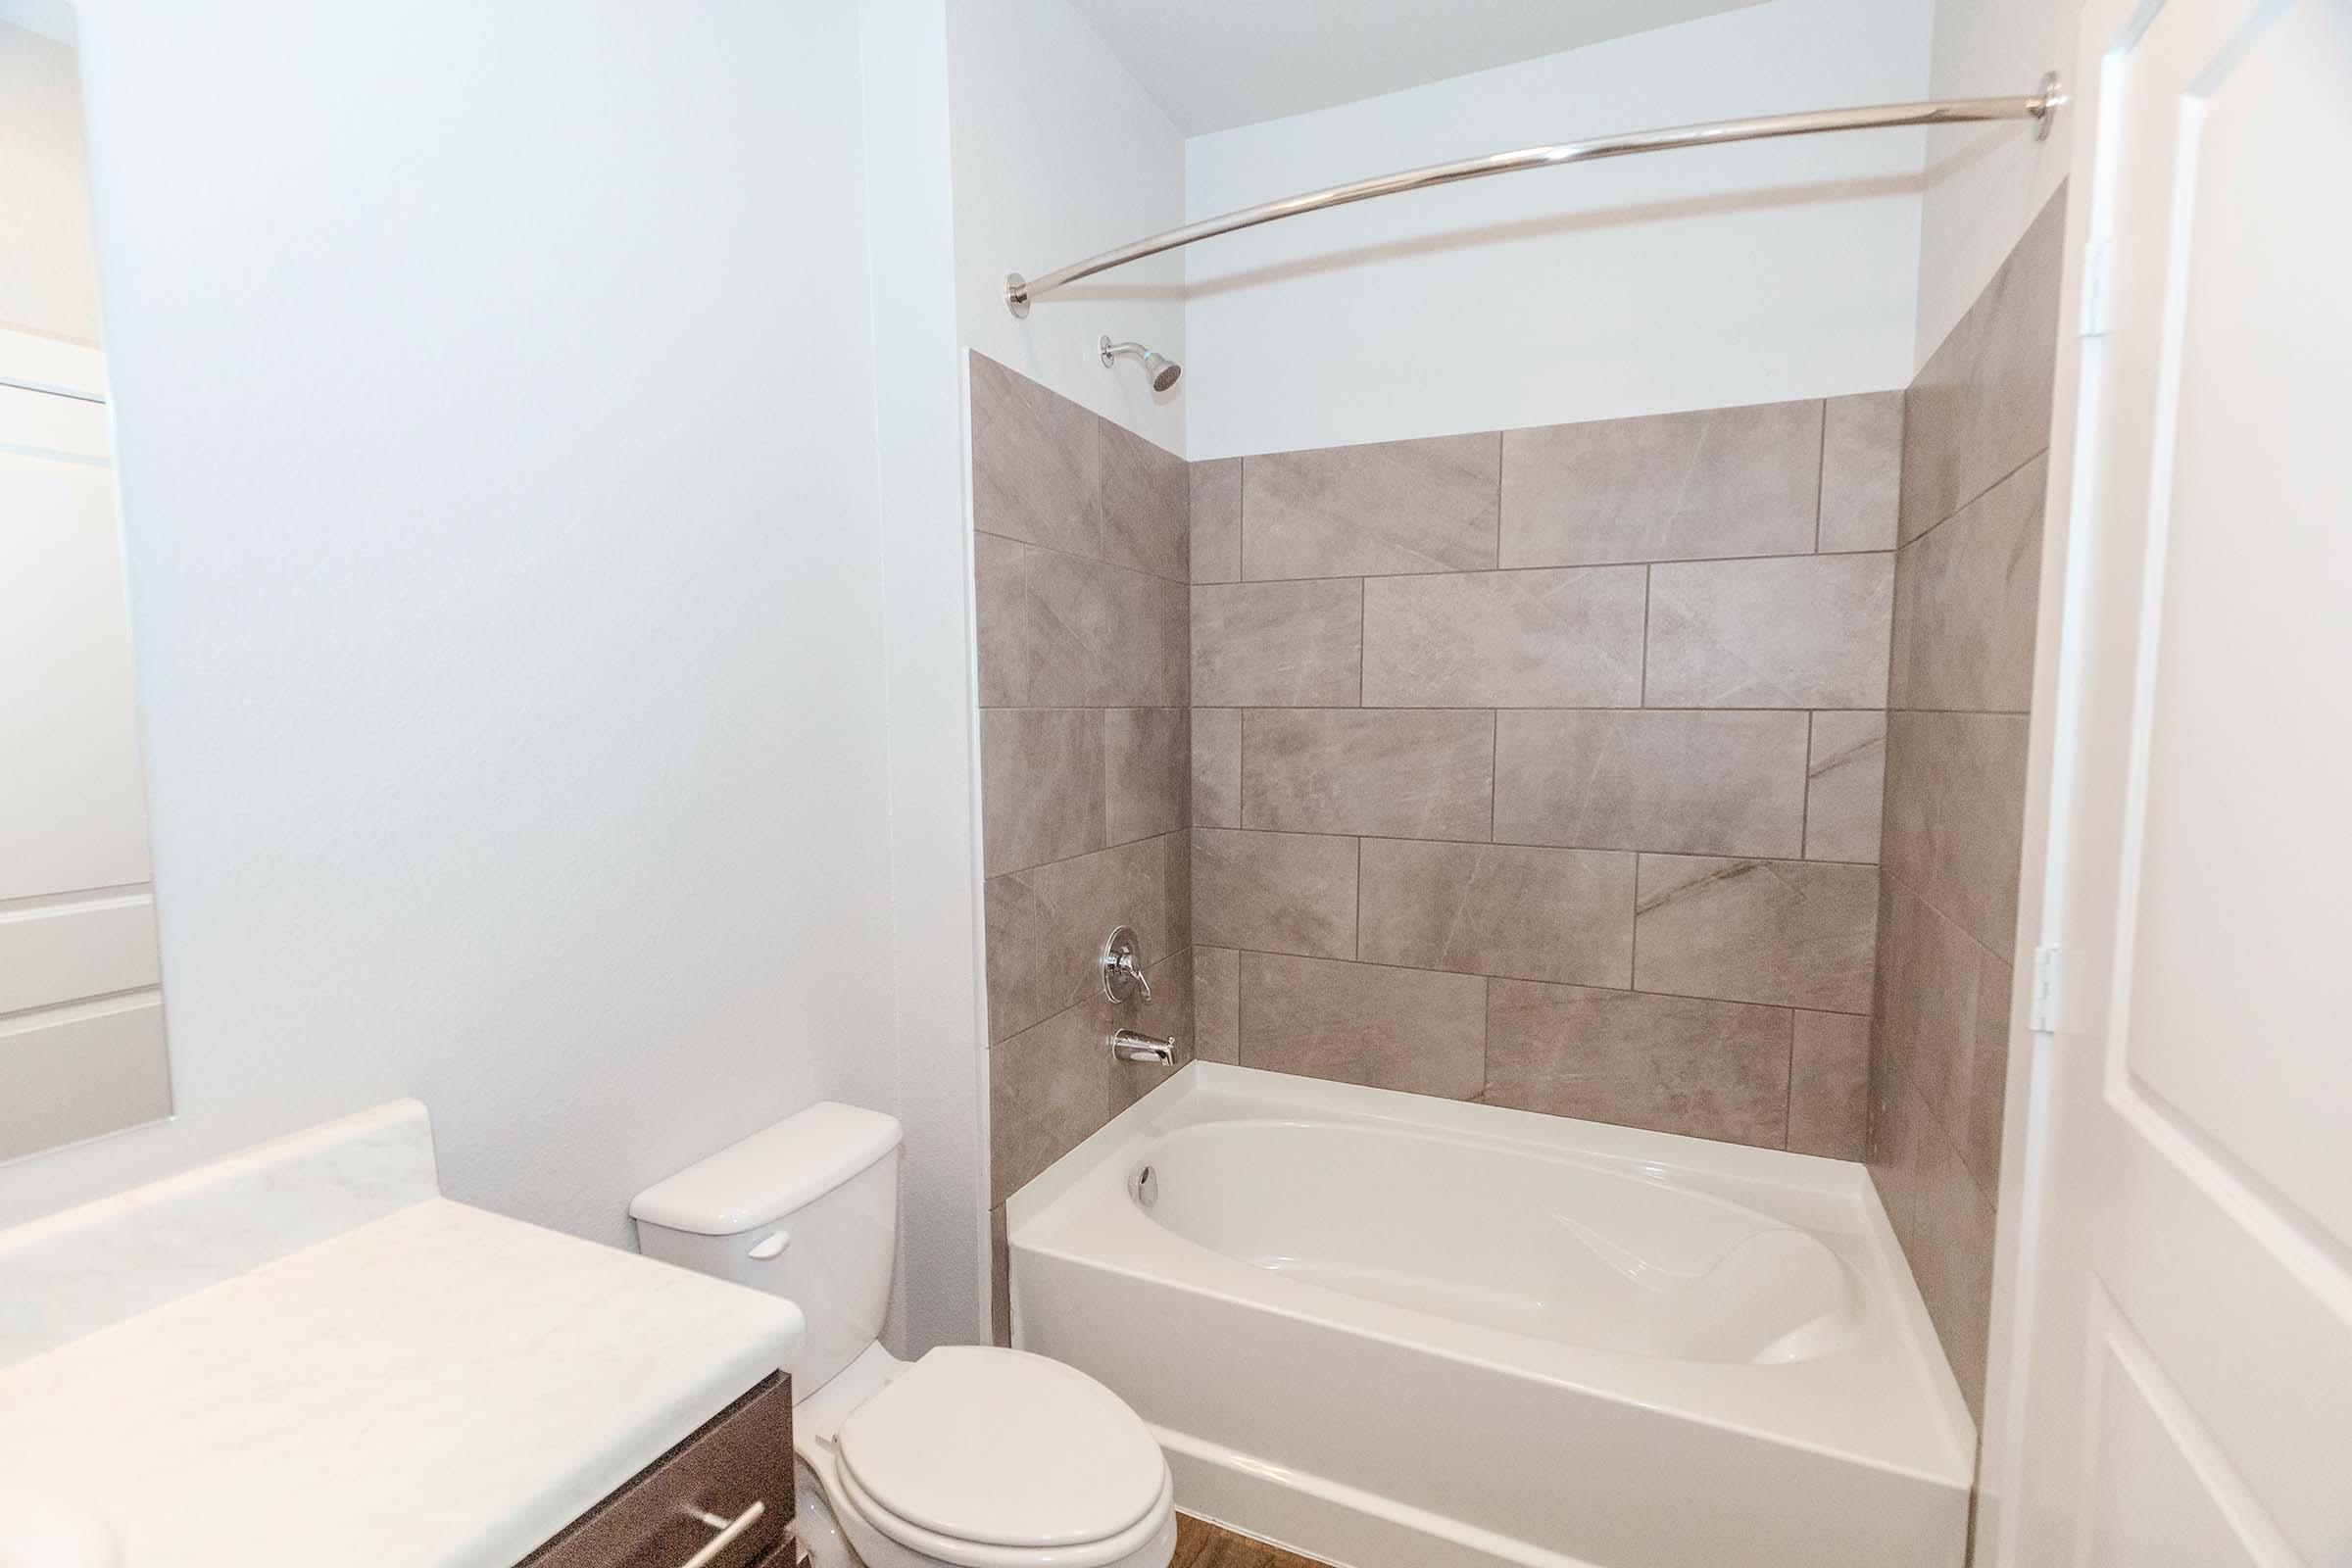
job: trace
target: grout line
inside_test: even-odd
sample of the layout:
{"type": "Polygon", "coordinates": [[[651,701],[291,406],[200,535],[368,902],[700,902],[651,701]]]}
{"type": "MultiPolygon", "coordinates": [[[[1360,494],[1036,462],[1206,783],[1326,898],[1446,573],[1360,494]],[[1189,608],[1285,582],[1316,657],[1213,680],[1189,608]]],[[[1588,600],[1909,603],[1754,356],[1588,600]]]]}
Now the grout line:
{"type": "Polygon", "coordinates": [[[1810,860],[1810,804],[1813,778],[1814,741],[1817,731],[1817,715],[1808,712],[1806,730],[1806,754],[1805,772],[1800,818],[1800,858],[1810,860]]]}
{"type": "Polygon", "coordinates": [[[1355,839],[1355,905],[1353,922],[1353,938],[1352,951],[1357,961],[1361,961],[1362,954],[1363,856],[1363,840],[1360,836],[1355,839]]]}
{"type": "Polygon", "coordinates": [[[1760,1008],[1788,1013],[1793,1031],[1793,1014],[1800,1011],[1849,1018],[1870,1018],[1869,1010],[1855,1011],[1782,1002],[1757,1002],[1626,986],[1469,970],[1433,969],[1423,965],[1331,956],[1323,954],[1300,954],[1269,949],[1243,947],[1226,949],[1240,954],[1281,958],[1299,962],[1348,964],[1457,979],[1478,979],[1489,983],[1499,981],[1707,1003],[1719,1005],[1760,1008]]]}
{"type": "Polygon", "coordinates": [[[1489,825],[1487,839],[1490,844],[1495,841],[1496,807],[1499,791],[1498,750],[1499,746],[1499,710],[1489,710],[1490,731],[1489,825]]]}
{"type": "Polygon", "coordinates": [[[1816,507],[1813,553],[1817,555],[1821,554],[1821,536],[1823,514],[1825,509],[1827,410],[1829,399],[1821,399],[1819,436],[1817,448],[1816,488],[1816,507]]]}
{"type": "MultiPolygon", "coordinates": [[[[1827,706],[1717,707],[1663,706],[1643,708],[1627,705],[1536,704],[1526,705],[1462,704],[1458,705],[1376,705],[1288,704],[1224,701],[1195,704],[1201,709],[1227,709],[1260,712],[1474,713],[1481,711],[1509,711],[1517,713],[1597,713],[1601,714],[1679,713],[1737,715],[1776,713],[1807,714],[1812,712],[1882,713],[1890,710],[1878,705],[1848,707],[1827,706]]],[[[1018,707],[1035,710],[1097,707],[1116,709],[1179,706],[1164,704],[1119,704],[1098,705],[1032,704],[992,707],[990,712],[1018,707]]],[[[1978,712],[2022,717],[2025,710],[1897,710],[1898,711],[1978,712]]]]}
{"type": "Polygon", "coordinates": [[[1785,1078],[1785,1087],[1782,1149],[1788,1147],[1793,1117],[1793,1081],[1795,1066],[1794,1054],[1795,1019],[1797,1009],[1791,1008],[1788,1015],[1789,1036],[1785,1078]]]}
{"type": "Polygon", "coordinates": [[[1494,1004],[1494,987],[1490,976],[1486,991],[1482,1016],[1481,1084],[1479,1098],[1483,1102],[1491,1090],[1493,1015],[1494,1004]]]}
{"type": "Polygon", "coordinates": [[[1247,739],[1249,731],[1249,709],[1243,708],[1238,710],[1237,729],[1236,797],[1234,811],[1236,822],[1235,830],[1244,830],[1249,820],[1247,806],[1247,739]]]}
{"type": "MultiPolygon", "coordinates": [[[[1658,565],[1735,564],[1769,561],[1811,561],[1818,555],[1844,557],[1868,555],[1893,555],[1900,546],[1889,545],[1873,549],[1828,552],[1798,551],[1764,551],[1730,555],[1583,563],[1528,564],[1490,567],[1467,567],[1421,571],[1365,571],[1319,573],[1189,584],[1205,588],[1265,587],[1313,583],[1352,582],[1375,577],[1385,580],[1502,575],[1548,571],[1607,571],[1658,565]]],[[[1053,547],[1035,546],[1046,551],[1053,547]]]]}
{"type": "Polygon", "coordinates": [[[1637,709],[1646,710],[1646,654],[1649,634],[1651,586],[1651,568],[1644,565],[1644,603],[1640,654],[1640,672],[1637,709]]]}
{"type": "Polygon", "coordinates": [[[1189,588],[1194,585],[1188,580],[1169,577],[1149,569],[1056,546],[1044,544],[992,530],[975,527],[972,531],[975,537],[992,537],[1032,550],[1111,569],[1170,585],[1189,588]]]}
{"type": "Polygon", "coordinates": [[[1628,978],[1626,989],[1631,992],[1639,978],[1639,931],[1642,904],[1639,889],[1640,859],[1637,852],[1632,882],[1631,906],[1627,913],[1629,932],[1628,978]]]}
{"type": "MultiPolygon", "coordinates": [[[[2032,710],[1996,710],[1946,708],[1918,708],[1894,707],[1885,710],[1890,714],[1966,717],[2031,718],[2032,710]]],[[[1849,711],[1873,711],[1873,710],[1853,710],[1849,711]]]]}
{"type": "MultiPolygon", "coordinates": [[[[1193,831],[1190,823],[1102,846],[1052,859],[986,873],[983,878],[984,886],[1038,871],[1070,864],[1080,860],[1193,831]]],[[[1218,829],[1214,831],[1238,831],[1218,829]]]]}
{"type": "Polygon", "coordinates": [[[1797,854],[1770,854],[1551,843],[1539,841],[1422,838],[1343,828],[1230,828],[1207,825],[1186,830],[1192,831],[1252,834],[1273,837],[1319,838],[1352,838],[1362,841],[1442,846],[1463,849],[1505,848],[1556,851],[1564,854],[1645,856],[1669,858],[1750,860],[1801,868],[1837,866],[1880,868],[1882,861],[1813,858],[1797,854]]]}
{"type": "Polygon", "coordinates": [[[1368,577],[1357,579],[1359,588],[1357,672],[1358,696],[1355,707],[1364,708],[1366,659],[1368,639],[1368,577]]]}
{"type": "Polygon", "coordinates": [[[1247,563],[1248,509],[1247,502],[1249,458],[1245,457],[1237,460],[1237,512],[1236,526],[1237,538],[1235,571],[1237,581],[1249,581],[1247,563]]]}
{"type": "Polygon", "coordinates": [[[1956,507],[1948,514],[1907,540],[1899,540],[1895,548],[1898,554],[1921,542],[1949,522],[1964,514],[2034,464],[2049,455],[2050,448],[2044,447],[1987,485],[1981,491],[1956,507]]]}

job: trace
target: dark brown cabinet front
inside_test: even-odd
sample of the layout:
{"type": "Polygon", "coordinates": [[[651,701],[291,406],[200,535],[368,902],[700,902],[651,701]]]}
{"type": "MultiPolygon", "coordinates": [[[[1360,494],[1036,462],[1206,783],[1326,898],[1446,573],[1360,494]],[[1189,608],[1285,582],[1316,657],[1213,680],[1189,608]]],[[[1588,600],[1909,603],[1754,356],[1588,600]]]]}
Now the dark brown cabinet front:
{"type": "Polygon", "coordinates": [[[794,1510],[790,1383],[780,1375],[766,1379],[530,1556],[518,1568],[791,1568],[793,1555],[787,1537],[794,1510]]]}

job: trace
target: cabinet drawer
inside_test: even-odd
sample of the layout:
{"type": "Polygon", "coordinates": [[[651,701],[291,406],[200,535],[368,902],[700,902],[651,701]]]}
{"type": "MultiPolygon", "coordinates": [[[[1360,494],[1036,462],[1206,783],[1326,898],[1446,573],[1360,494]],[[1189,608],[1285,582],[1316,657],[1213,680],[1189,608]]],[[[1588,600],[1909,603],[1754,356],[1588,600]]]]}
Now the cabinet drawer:
{"type": "MultiPolygon", "coordinates": [[[[765,1568],[770,1551],[783,1542],[794,1510],[790,1383],[778,1374],[762,1382],[529,1556],[517,1568],[681,1568],[711,1544],[723,1526],[759,1505],[760,1514],[707,1564],[707,1568],[765,1568]]],[[[789,1563],[789,1549],[776,1553],[773,1561],[789,1563]]]]}

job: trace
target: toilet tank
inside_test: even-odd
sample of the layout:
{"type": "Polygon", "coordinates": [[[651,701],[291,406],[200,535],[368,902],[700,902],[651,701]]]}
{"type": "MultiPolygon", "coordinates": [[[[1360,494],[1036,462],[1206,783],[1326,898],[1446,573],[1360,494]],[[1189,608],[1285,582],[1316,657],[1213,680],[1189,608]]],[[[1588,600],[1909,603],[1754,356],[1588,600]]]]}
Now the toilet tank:
{"type": "Polygon", "coordinates": [[[900,1123],[883,1113],[830,1102],[810,1106],[640,1192],[630,1205],[644,1254],[787,1298],[800,1306],[808,1325],[805,1347],[790,1368],[796,1402],[813,1394],[877,1340],[886,1312],[895,1258],[900,1123]]]}

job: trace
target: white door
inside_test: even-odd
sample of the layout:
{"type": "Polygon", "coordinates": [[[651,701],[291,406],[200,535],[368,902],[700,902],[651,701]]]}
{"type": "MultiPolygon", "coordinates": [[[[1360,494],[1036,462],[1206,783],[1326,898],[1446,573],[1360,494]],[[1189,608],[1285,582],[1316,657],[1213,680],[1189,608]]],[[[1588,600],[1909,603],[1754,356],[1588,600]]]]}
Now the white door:
{"type": "Polygon", "coordinates": [[[2061,416],[2067,601],[2050,747],[2035,758],[2054,801],[2044,927],[2059,953],[2054,1029],[2036,1035],[2018,1304],[2024,1382],[1986,1481],[2004,1492],[1978,1563],[2157,1568],[2352,1564],[2352,0],[2088,0],[2078,95],[2070,257],[2075,401],[2061,416]]]}

